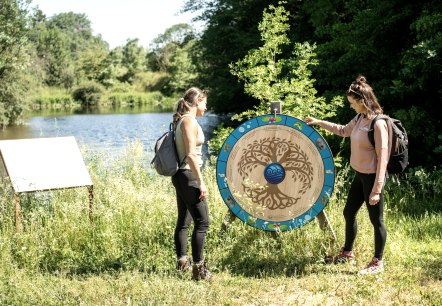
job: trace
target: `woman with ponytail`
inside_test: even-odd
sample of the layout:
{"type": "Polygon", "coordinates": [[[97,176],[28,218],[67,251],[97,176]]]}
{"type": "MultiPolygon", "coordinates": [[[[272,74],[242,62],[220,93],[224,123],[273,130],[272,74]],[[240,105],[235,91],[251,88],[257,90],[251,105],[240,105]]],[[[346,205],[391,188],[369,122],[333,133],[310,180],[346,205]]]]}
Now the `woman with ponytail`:
{"type": "Polygon", "coordinates": [[[374,256],[365,269],[361,270],[358,274],[371,274],[383,272],[383,253],[386,240],[386,229],[383,216],[384,204],[384,186],[387,174],[386,169],[389,158],[389,144],[387,124],[385,120],[377,120],[374,127],[375,148],[370,144],[368,133],[372,120],[378,115],[382,114],[382,110],[372,89],[368,84],[364,76],[358,76],[348,89],[346,95],[351,107],[356,111],[357,115],[346,125],[341,125],[309,117],[304,118],[309,125],[316,125],[342,137],[350,137],[351,143],[351,150],[350,165],[355,171],[355,176],[350,188],[343,214],[345,219],[345,242],[340,252],[334,259],[335,263],[354,261],[353,246],[356,237],[357,229],[356,214],[365,202],[374,231],[374,239],[375,245],[374,256]]]}
{"type": "Polygon", "coordinates": [[[184,271],[192,269],[192,279],[197,280],[202,279],[209,280],[213,277],[206,267],[203,256],[203,251],[206,234],[209,226],[209,219],[208,208],[206,200],[208,193],[200,168],[203,164],[202,157],[202,146],[204,142],[204,135],[201,127],[195,118],[201,116],[206,112],[207,94],[199,88],[192,87],[186,91],[183,97],[178,100],[176,113],[173,120],[176,133],[176,144],[179,160],[185,160],[179,170],[172,178],[172,182],[176,190],[178,214],[174,237],[177,259],[177,269],[184,271]],[[194,226],[191,241],[193,265],[187,254],[187,244],[188,228],[193,218],[194,226]]]}

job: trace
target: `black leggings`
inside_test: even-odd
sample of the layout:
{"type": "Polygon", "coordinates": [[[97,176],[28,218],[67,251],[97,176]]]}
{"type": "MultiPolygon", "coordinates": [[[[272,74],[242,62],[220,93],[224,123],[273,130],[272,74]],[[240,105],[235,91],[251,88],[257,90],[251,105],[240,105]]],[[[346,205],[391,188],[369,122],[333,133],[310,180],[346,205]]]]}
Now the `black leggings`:
{"type": "Polygon", "coordinates": [[[191,243],[192,251],[192,257],[194,262],[200,262],[203,258],[203,251],[205,239],[209,226],[209,218],[207,202],[199,200],[200,192],[197,183],[190,170],[179,170],[172,178],[172,182],[176,190],[178,214],[174,237],[177,258],[187,255],[187,242],[188,228],[193,218],[195,225],[194,226],[191,243]]]}
{"type": "Polygon", "coordinates": [[[356,172],[356,174],[350,188],[346,204],[343,213],[346,221],[344,250],[351,251],[357,234],[357,222],[356,217],[357,213],[365,201],[368,211],[371,223],[373,224],[374,230],[375,251],[374,256],[379,259],[382,259],[383,254],[386,241],[386,229],[383,216],[384,202],[384,192],[383,188],[380,195],[380,199],[377,205],[369,205],[369,198],[375,180],[376,174],[365,174],[356,172]]]}

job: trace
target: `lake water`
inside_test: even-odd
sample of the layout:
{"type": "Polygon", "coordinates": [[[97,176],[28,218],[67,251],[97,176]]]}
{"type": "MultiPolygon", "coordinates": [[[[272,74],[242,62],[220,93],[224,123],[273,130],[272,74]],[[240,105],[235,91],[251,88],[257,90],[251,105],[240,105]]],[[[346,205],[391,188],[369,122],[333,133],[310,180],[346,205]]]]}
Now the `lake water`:
{"type": "MultiPolygon", "coordinates": [[[[70,114],[48,115],[41,116],[37,114],[27,119],[25,125],[10,127],[3,131],[0,130],[0,140],[11,139],[23,139],[47,137],[55,137],[74,136],[79,146],[85,146],[92,152],[109,154],[112,156],[117,156],[121,154],[128,144],[138,140],[142,142],[149,157],[153,156],[153,147],[156,139],[168,130],[173,114],[170,112],[149,112],[147,113],[116,113],[94,114],[70,114]]],[[[204,130],[205,139],[208,140],[215,127],[219,124],[221,120],[219,116],[207,112],[203,117],[196,118],[204,130]]],[[[204,156],[207,157],[208,153],[207,143],[203,148],[204,156]]]]}

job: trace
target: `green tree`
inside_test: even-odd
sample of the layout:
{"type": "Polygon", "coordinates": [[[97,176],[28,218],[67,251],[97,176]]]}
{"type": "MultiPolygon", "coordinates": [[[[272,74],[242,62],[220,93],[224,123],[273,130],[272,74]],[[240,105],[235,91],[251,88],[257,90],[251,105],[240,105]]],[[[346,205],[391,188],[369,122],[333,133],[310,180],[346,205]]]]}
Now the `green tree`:
{"type": "Polygon", "coordinates": [[[315,46],[308,43],[295,43],[291,57],[287,58],[281,57],[284,46],[290,45],[290,41],[287,35],[289,28],[289,14],[283,6],[275,7],[271,5],[264,11],[263,18],[258,27],[261,34],[262,46],[249,52],[245,57],[234,64],[230,65],[232,73],[245,82],[245,92],[261,101],[252,111],[245,111],[236,118],[256,116],[269,113],[269,101],[283,101],[284,111],[301,118],[307,115],[322,118],[333,117],[336,113],[336,109],[342,105],[342,100],[338,96],[330,103],[326,103],[325,99],[316,97],[317,93],[313,85],[315,80],[311,79],[311,72],[308,66],[317,65],[314,52],[315,46]]]}
{"type": "Polygon", "coordinates": [[[109,52],[99,47],[93,47],[93,46],[88,49],[78,53],[79,60],[78,65],[78,70],[77,74],[79,75],[81,79],[86,79],[89,81],[98,81],[103,73],[103,65],[108,56],[109,52]]]}
{"type": "Polygon", "coordinates": [[[107,49],[107,44],[98,36],[94,36],[91,24],[91,22],[86,15],[81,13],[68,12],[58,14],[49,19],[48,24],[49,28],[53,27],[58,29],[68,37],[69,45],[68,49],[73,59],[77,59],[82,54],[80,53],[92,49],[107,49]]]}
{"type": "MultiPolygon", "coordinates": [[[[323,97],[316,97],[317,93],[313,85],[314,84],[309,67],[316,64],[314,50],[315,46],[308,43],[292,43],[286,34],[289,29],[289,14],[283,6],[276,7],[271,5],[264,11],[263,18],[258,27],[261,34],[262,46],[256,49],[251,49],[244,58],[230,65],[231,72],[245,83],[245,92],[259,100],[259,104],[253,108],[231,118],[234,119],[242,119],[268,114],[271,101],[283,101],[284,112],[302,118],[308,115],[323,118],[334,117],[337,109],[342,106],[342,98],[336,97],[328,104],[323,97]],[[283,48],[294,44],[292,55],[287,58],[282,57],[283,48]]],[[[214,146],[219,145],[220,141],[216,140],[211,142],[211,148],[217,150],[214,146]]],[[[217,135],[225,137],[225,133],[218,131],[217,135]]]]}
{"type": "MultiPolygon", "coordinates": [[[[431,166],[440,164],[437,154],[441,154],[442,127],[438,112],[433,111],[441,99],[440,81],[441,61],[441,22],[442,2],[434,0],[413,1],[407,0],[362,1],[356,0],[287,0],[284,6],[290,13],[289,20],[290,28],[286,34],[292,42],[306,42],[317,47],[315,51],[319,64],[311,68],[316,88],[320,96],[330,98],[341,95],[358,74],[364,74],[372,85],[386,113],[401,119],[409,131],[409,136],[412,150],[410,162],[412,166],[421,165],[431,166]]],[[[257,27],[258,19],[250,17],[261,15],[264,8],[271,4],[276,5],[277,1],[247,0],[242,1],[226,0],[187,0],[185,10],[200,11],[199,18],[206,23],[206,29],[202,34],[197,46],[198,66],[199,82],[202,86],[211,90],[210,99],[216,112],[240,112],[258,104],[258,100],[242,95],[243,81],[238,82],[228,71],[229,64],[243,58],[249,50],[259,48],[260,42],[257,27]]],[[[334,121],[347,123],[355,113],[349,108],[341,108],[334,121]]],[[[287,58],[293,50],[283,48],[280,57],[287,58]]]]}
{"type": "Polygon", "coordinates": [[[147,56],[147,65],[150,70],[167,74],[167,78],[163,78],[161,92],[167,95],[174,95],[175,93],[182,92],[187,88],[193,84],[197,75],[196,68],[194,61],[196,59],[192,56],[196,39],[193,27],[187,24],[176,24],[169,28],[162,34],[158,35],[152,42],[150,46],[151,49],[147,56]]]}
{"type": "Polygon", "coordinates": [[[0,127],[19,123],[27,103],[26,98],[27,87],[24,81],[25,72],[29,62],[29,57],[27,53],[28,44],[27,37],[27,2],[19,0],[2,0],[0,7],[0,127]]]}
{"type": "Polygon", "coordinates": [[[85,14],[79,14],[71,12],[58,14],[48,19],[44,15],[41,11],[37,9],[33,16],[29,38],[35,45],[36,50],[46,72],[46,84],[50,86],[60,86],[70,89],[76,84],[88,80],[97,80],[101,66],[100,60],[104,59],[108,51],[107,44],[98,36],[93,36],[92,32],[91,23],[87,18],[85,14]]]}
{"type": "Polygon", "coordinates": [[[229,64],[237,61],[245,56],[249,50],[258,47],[261,42],[257,26],[260,19],[255,16],[262,16],[263,10],[270,4],[278,2],[276,1],[252,0],[217,0],[213,1],[187,0],[184,9],[188,11],[201,12],[199,19],[205,22],[205,29],[192,52],[192,56],[198,57],[192,61],[197,65],[198,78],[196,82],[210,91],[210,107],[216,112],[223,113],[244,111],[259,102],[244,93],[244,86],[229,70],[229,64]]]}
{"type": "Polygon", "coordinates": [[[128,39],[126,44],[122,50],[122,65],[127,69],[126,73],[122,76],[120,80],[132,84],[134,80],[135,75],[140,72],[144,70],[145,64],[144,66],[145,61],[146,53],[143,47],[138,45],[139,39],[128,39]]]}
{"type": "Polygon", "coordinates": [[[183,48],[190,42],[195,39],[195,35],[193,27],[184,23],[176,24],[166,29],[165,32],[157,36],[152,42],[150,46],[151,50],[148,55],[148,63],[151,70],[155,71],[170,72],[171,63],[174,56],[178,49],[183,48]]]}
{"type": "Polygon", "coordinates": [[[98,81],[103,85],[108,88],[113,86],[119,82],[118,80],[121,79],[127,70],[123,67],[122,63],[123,55],[122,47],[116,47],[110,51],[107,55],[101,62],[98,77],[98,81]]]}
{"type": "Polygon", "coordinates": [[[442,156],[442,124],[439,114],[434,112],[441,100],[441,79],[442,63],[441,59],[442,49],[442,4],[438,1],[433,1],[423,5],[420,15],[410,24],[410,30],[415,33],[413,44],[405,48],[400,59],[400,67],[390,92],[412,107],[396,110],[396,115],[406,122],[408,127],[412,127],[409,132],[411,140],[417,148],[428,148],[415,151],[414,161],[420,160],[427,164],[440,164],[439,160],[442,156]]]}
{"type": "Polygon", "coordinates": [[[168,85],[171,92],[178,93],[183,92],[193,84],[194,84],[197,77],[196,67],[192,60],[191,54],[195,41],[190,41],[182,47],[176,50],[174,55],[171,60],[169,68],[170,75],[170,79],[168,85]]]}
{"type": "MultiPolygon", "coordinates": [[[[398,117],[407,127],[412,150],[410,161],[411,166],[440,164],[434,153],[439,144],[438,137],[442,132],[440,116],[434,110],[441,98],[440,81],[441,61],[440,57],[441,47],[442,3],[434,0],[420,1],[385,0],[379,1],[308,0],[303,3],[304,11],[314,29],[313,39],[318,42],[318,58],[321,64],[314,68],[314,74],[318,80],[318,90],[334,94],[345,88],[355,76],[362,73],[367,76],[387,114],[398,117]]],[[[348,110],[339,115],[342,121],[348,120],[352,113],[348,110]]]]}
{"type": "Polygon", "coordinates": [[[68,76],[73,74],[70,66],[72,62],[69,52],[69,41],[67,36],[61,31],[58,28],[52,27],[40,33],[38,40],[37,50],[39,57],[43,59],[45,63],[45,68],[47,77],[46,82],[48,86],[62,86],[69,88],[73,85],[68,76]],[[64,82],[68,79],[67,83],[64,82]]]}

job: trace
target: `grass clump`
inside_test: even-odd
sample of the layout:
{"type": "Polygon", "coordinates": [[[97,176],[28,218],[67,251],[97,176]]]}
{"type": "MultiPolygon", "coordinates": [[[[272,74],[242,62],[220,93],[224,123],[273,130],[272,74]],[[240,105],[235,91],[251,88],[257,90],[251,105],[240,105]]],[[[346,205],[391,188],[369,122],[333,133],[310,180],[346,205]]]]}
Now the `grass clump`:
{"type": "Polygon", "coordinates": [[[197,283],[190,281],[190,276],[176,273],[173,234],[176,216],[175,192],[169,178],[157,176],[150,167],[145,151],[139,141],[128,147],[126,152],[117,159],[85,152],[86,162],[94,184],[93,223],[89,221],[87,188],[79,188],[21,195],[23,232],[15,234],[13,202],[11,195],[4,191],[0,205],[0,303],[11,305],[122,305],[157,305],[161,304],[206,305],[340,305],[380,304],[395,305],[437,305],[442,303],[442,209],[438,200],[441,189],[435,189],[442,176],[427,173],[422,169],[411,169],[399,180],[391,179],[388,185],[385,217],[388,231],[387,245],[385,254],[386,268],[384,273],[376,276],[361,277],[354,273],[369,261],[373,252],[373,237],[372,228],[365,207],[358,214],[359,231],[354,250],[357,257],[357,266],[324,265],[323,256],[337,251],[344,239],[344,223],[342,212],[351,172],[345,167],[337,176],[334,194],[326,210],[328,216],[338,237],[338,243],[331,245],[327,234],[322,232],[314,221],[296,230],[283,233],[275,239],[268,234],[238,221],[234,222],[222,236],[219,231],[227,209],[217,190],[214,166],[206,165],[204,174],[209,190],[209,205],[211,225],[207,238],[205,254],[210,268],[217,275],[213,283],[197,283]],[[421,185],[417,177],[426,175],[432,184],[421,185]]]}

